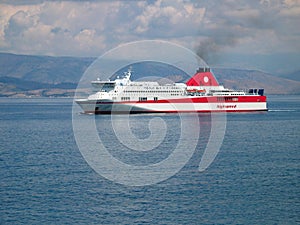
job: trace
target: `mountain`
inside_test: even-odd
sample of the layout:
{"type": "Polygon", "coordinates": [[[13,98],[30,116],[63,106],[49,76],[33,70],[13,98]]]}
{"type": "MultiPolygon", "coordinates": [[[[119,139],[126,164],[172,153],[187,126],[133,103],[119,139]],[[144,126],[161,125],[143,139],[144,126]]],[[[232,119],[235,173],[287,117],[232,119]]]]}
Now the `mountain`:
{"type": "Polygon", "coordinates": [[[65,57],[36,56],[24,55],[18,55],[6,53],[0,53],[0,77],[9,77],[18,78],[27,81],[32,81],[41,83],[54,84],[58,83],[69,82],[73,83],[78,81],[83,73],[94,60],[94,58],[87,58],[65,57]]]}
{"type": "Polygon", "coordinates": [[[0,96],[11,97],[42,96],[48,97],[49,96],[73,96],[75,90],[78,82],[84,72],[94,60],[94,58],[57,57],[43,56],[18,55],[7,53],[0,53],[0,96]]]}
{"type": "MultiPolygon", "coordinates": [[[[5,53],[0,53],[0,96],[12,97],[42,96],[47,97],[51,96],[60,97],[66,96],[70,97],[74,95],[77,85],[84,72],[96,58],[61,57],[39,56],[18,55],[5,53]]],[[[236,69],[213,68],[213,72],[220,83],[229,88],[237,89],[260,88],[264,88],[266,94],[300,94],[300,81],[277,77],[261,71],[236,69]]],[[[162,77],[161,82],[171,82],[167,79],[177,82],[183,82],[189,79],[189,76],[182,71],[172,66],[155,62],[145,62],[141,63],[137,63],[133,65],[133,80],[140,79],[145,76],[149,79],[157,79],[157,77],[162,77]]],[[[121,76],[128,68],[123,68],[115,74],[121,76]]]]}
{"type": "Polygon", "coordinates": [[[300,82],[298,81],[277,77],[261,71],[252,70],[230,69],[214,69],[213,71],[218,81],[226,87],[234,89],[239,89],[260,88],[264,88],[266,94],[300,94],[300,82]]]}
{"type": "Polygon", "coordinates": [[[300,70],[298,71],[297,71],[290,73],[284,74],[279,77],[289,79],[291,80],[300,81],[300,70]]]}

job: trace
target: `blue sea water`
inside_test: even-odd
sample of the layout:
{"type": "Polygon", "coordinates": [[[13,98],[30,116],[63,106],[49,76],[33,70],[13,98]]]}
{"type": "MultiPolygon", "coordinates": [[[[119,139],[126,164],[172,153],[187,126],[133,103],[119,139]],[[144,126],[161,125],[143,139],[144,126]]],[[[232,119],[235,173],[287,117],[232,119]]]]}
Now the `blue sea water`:
{"type": "MultiPolygon", "coordinates": [[[[74,137],[72,126],[72,99],[16,99],[0,98],[0,166],[1,170],[0,181],[0,224],[7,224],[300,224],[300,187],[299,183],[300,155],[300,96],[269,96],[268,104],[270,111],[265,113],[239,113],[227,114],[226,131],[222,145],[216,158],[207,170],[201,173],[197,170],[208,136],[205,130],[209,116],[198,115],[204,131],[199,139],[197,150],[184,168],[171,178],[154,185],[138,187],[131,187],[115,183],[102,177],[91,168],[80,153],[74,137]]],[[[167,141],[163,147],[167,151],[159,154],[163,159],[176,144],[179,117],[175,115],[154,115],[163,119],[168,127],[167,141]]],[[[117,139],[113,137],[113,133],[107,124],[110,119],[109,115],[97,115],[95,120],[100,134],[104,137],[104,144],[108,146],[118,146],[117,139]]],[[[137,115],[129,118],[135,126],[132,133],[141,138],[146,138],[149,134],[149,129],[143,127],[153,115],[137,115]]],[[[151,159],[149,152],[146,159],[140,156],[132,163],[153,163],[157,158],[151,159]]],[[[114,152],[115,155],[126,161],[128,155],[121,152],[114,152]]],[[[89,115],[81,115],[83,119],[94,118],[89,115]]]]}

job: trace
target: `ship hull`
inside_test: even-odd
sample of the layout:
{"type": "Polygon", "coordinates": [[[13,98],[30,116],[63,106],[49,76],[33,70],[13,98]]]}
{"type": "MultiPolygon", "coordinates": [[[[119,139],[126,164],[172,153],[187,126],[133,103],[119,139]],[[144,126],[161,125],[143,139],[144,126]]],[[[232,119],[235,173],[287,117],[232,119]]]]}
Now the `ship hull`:
{"type": "Polygon", "coordinates": [[[210,96],[212,97],[201,97],[174,99],[154,101],[149,101],[139,102],[128,101],[114,102],[107,100],[90,100],[84,99],[75,101],[81,106],[85,113],[100,114],[109,114],[113,113],[117,114],[142,113],[189,113],[196,112],[200,113],[219,112],[244,112],[267,111],[267,105],[265,96],[240,96],[234,99],[229,99],[217,97],[210,96]]]}

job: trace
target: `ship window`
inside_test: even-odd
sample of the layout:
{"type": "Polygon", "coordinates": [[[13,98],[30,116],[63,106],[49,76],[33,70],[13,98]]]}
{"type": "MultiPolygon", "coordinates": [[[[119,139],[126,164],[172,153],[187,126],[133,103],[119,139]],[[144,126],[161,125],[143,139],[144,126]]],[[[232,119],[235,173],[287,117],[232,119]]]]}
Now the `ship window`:
{"type": "Polygon", "coordinates": [[[239,98],[233,97],[225,97],[225,101],[237,101],[238,99],[239,98]]]}
{"type": "Polygon", "coordinates": [[[139,101],[147,101],[147,97],[139,97],[139,101]]]}
{"type": "Polygon", "coordinates": [[[121,100],[124,101],[130,101],[130,97],[121,97],[121,100]]]}
{"type": "Polygon", "coordinates": [[[154,97],[154,101],[157,101],[158,99],[158,97],[154,97]]]}

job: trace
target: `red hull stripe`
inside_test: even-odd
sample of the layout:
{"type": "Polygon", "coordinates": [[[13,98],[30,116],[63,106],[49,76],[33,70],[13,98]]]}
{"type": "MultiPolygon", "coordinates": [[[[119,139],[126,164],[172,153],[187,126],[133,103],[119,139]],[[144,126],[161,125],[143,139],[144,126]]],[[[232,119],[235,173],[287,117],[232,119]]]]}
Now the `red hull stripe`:
{"type": "MultiPolygon", "coordinates": [[[[123,104],[127,103],[133,104],[131,103],[138,104],[144,104],[153,103],[157,104],[162,103],[188,103],[186,104],[195,103],[225,103],[223,102],[230,103],[241,103],[262,102],[266,102],[266,96],[237,96],[223,97],[219,97],[211,96],[213,97],[208,97],[190,98],[170,99],[166,99],[154,101],[155,100],[139,101],[124,101],[116,102],[98,101],[95,103],[100,104],[123,104]]],[[[92,102],[81,102],[81,104],[89,104],[92,102]]]]}

